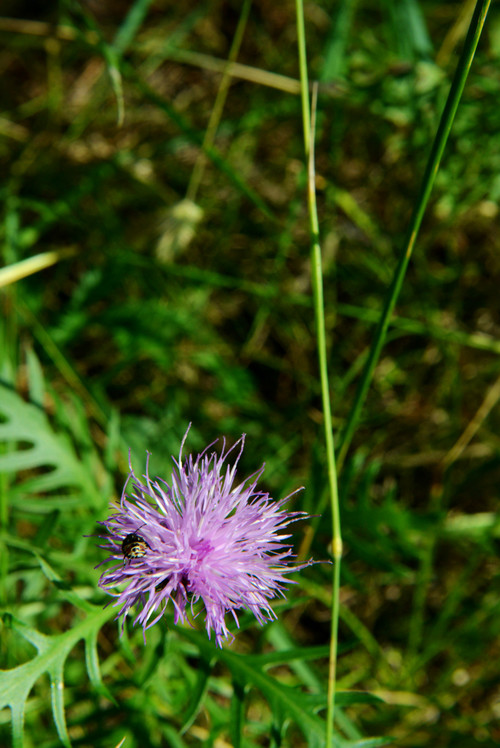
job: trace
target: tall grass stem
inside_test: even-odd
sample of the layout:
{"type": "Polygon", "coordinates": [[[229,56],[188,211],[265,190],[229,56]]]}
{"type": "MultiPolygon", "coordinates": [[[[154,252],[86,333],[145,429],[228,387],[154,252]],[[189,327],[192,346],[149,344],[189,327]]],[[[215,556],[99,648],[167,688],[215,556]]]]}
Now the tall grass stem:
{"type": "Polygon", "coordinates": [[[411,218],[407,234],[374,337],[370,351],[341,440],[336,468],[341,469],[354,434],[360,415],[385,339],[391,316],[398,298],[430,195],[433,187],[442,156],[453,122],[484,24],[491,0],[477,0],[469,29],[432,147],[417,200],[411,218]]]}
{"type": "Polygon", "coordinates": [[[313,124],[311,122],[303,5],[302,0],[296,0],[297,28],[305,152],[308,165],[308,208],[311,242],[311,269],[320,377],[324,423],[332,524],[333,580],[331,615],[331,626],[326,735],[326,746],[331,746],[333,739],[339,606],[340,569],[342,550],[339,503],[328,376],[321,251],[319,240],[319,225],[316,199],[314,157],[314,126],[318,88],[317,83],[313,88],[313,124]]]}

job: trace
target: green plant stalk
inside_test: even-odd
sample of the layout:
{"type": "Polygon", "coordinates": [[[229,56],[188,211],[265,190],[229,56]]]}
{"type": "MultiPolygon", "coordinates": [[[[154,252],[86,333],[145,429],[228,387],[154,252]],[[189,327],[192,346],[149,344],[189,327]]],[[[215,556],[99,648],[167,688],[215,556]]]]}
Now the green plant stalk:
{"type": "MultiPolygon", "coordinates": [[[[326,747],[330,747],[333,741],[337,652],[339,609],[340,570],[342,550],[339,503],[328,376],[321,251],[319,240],[319,226],[315,187],[313,135],[314,129],[311,125],[303,6],[303,0],[296,0],[297,27],[305,153],[308,164],[308,206],[311,240],[311,268],[322,401],[324,420],[325,438],[332,523],[333,583],[331,615],[331,626],[326,733],[326,747]]],[[[313,112],[316,112],[317,84],[313,90],[313,112]]]]}
{"type": "Polygon", "coordinates": [[[342,437],[337,462],[337,469],[341,469],[356,428],[372,377],[384,343],[390,319],[400,291],[437,173],[444,150],[485,21],[491,0],[478,0],[473,15],[462,53],[456,70],[433,144],[424,175],[421,187],[410,222],[405,242],[389,290],[370,351],[342,437]]]}
{"type": "MultiPolygon", "coordinates": [[[[329,664],[326,745],[332,746],[334,719],[339,610],[340,571],[342,552],[342,545],[337,477],[334,446],[332,418],[327,363],[327,354],[324,309],[321,249],[319,242],[319,230],[315,186],[313,134],[310,138],[308,191],[308,202],[311,238],[311,262],[314,304],[322,400],[324,419],[325,438],[332,523],[333,585],[332,596],[330,651],[329,664]]],[[[314,88],[314,99],[317,95],[317,87],[314,88]]]]}

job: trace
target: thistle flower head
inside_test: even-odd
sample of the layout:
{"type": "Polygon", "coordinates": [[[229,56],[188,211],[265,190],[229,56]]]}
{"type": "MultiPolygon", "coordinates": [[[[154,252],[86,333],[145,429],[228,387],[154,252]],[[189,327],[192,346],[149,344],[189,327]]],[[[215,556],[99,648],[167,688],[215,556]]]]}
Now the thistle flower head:
{"type": "Polygon", "coordinates": [[[195,615],[194,606],[201,600],[205,613],[205,625],[209,638],[213,630],[218,647],[227,638],[233,638],[227,627],[225,616],[230,612],[238,626],[237,609],[249,609],[261,624],[276,617],[269,600],[283,594],[284,586],[291,581],[285,576],[314,562],[291,564],[292,552],[286,541],[291,535],[280,533],[293,521],[304,516],[304,512],[287,512],[284,506],[289,497],[279,501],[272,500],[268,493],[257,490],[257,483],[265,467],[235,486],[236,468],[244,446],[244,436],[229,450],[224,442],[220,457],[208,447],[194,459],[190,456],[183,460],[182,451],[187,434],[182,442],[179,459],[175,459],[170,482],[158,478],[150,479],[148,467],[140,480],[132,469],[125,485],[118,510],[101,524],[108,530],[103,547],[110,553],[107,561],[116,562],[102,574],[98,585],[116,598],[123,620],[136,604],[138,609],[134,623],[142,624],[144,631],[160,619],[168,602],[173,606],[175,623],[187,621],[187,608],[195,615]],[[227,458],[239,448],[239,453],[231,466],[227,458]]]}

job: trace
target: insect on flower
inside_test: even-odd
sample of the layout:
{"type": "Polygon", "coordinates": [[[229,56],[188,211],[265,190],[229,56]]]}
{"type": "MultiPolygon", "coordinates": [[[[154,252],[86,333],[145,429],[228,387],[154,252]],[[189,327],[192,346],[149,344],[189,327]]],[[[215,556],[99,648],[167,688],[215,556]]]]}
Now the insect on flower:
{"type": "Polygon", "coordinates": [[[244,446],[244,435],[228,450],[223,440],[221,455],[209,451],[212,444],[196,457],[182,455],[186,434],[182,442],[178,460],[174,458],[170,480],[150,477],[147,460],[146,474],[139,478],[131,468],[119,505],[102,525],[107,531],[103,538],[108,557],[103,563],[113,562],[103,573],[99,581],[100,587],[115,598],[123,626],[125,617],[137,606],[135,622],[142,625],[144,632],[161,618],[167,605],[172,605],[175,623],[187,621],[189,610],[193,618],[204,612],[205,625],[209,638],[214,631],[216,644],[220,647],[225,639],[233,639],[224,617],[229,612],[238,627],[237,610],[244,608],[250,611],[261,625],[277,617],[269,601],[284,594],[285,586],[293,582],[286,576],[315,562],[311,560],[294,565],[288,528],[291,523],[308,516],[303,512],[289,512],[284,507],[290,496],[277,502],[256,486],[265,466],[242,482],[236,483],[236,468],[244,446]],[[228,464],[229,456],[238,450],[234,464],[228,464]],[[122,563],[124,559],[141,559],[137,564],[122,563]],[[147,541],[139,533],[143,527],[147,541]]]}
{"type": "Polygon", "coordinates": [[[122,553],[125,559],[134,559],[144,557],[150,547],[143,537],[135,533],[130,533],[124,537],[121,546],[122,553]]]}

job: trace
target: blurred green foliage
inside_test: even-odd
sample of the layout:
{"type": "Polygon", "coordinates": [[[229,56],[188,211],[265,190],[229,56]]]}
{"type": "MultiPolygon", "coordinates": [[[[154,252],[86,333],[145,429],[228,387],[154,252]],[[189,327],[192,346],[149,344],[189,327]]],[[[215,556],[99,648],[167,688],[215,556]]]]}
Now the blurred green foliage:
{"type": "MultiPolygon", "coordinates": [[[[2,632],[2,669],[31,661],[34,651],[22,638],[25,625],[56,638],[82,621],[75,600],[104,605],[93,566],[103,559],[88,537],[122,488],[130,448],[133,465],[141,466],[149,449],[152,473],[167,475],[189,421],[188,450],[195,452],[219,436],[249,435],[240,473],[251,474],[265,461],[264,485],[277,499],[305,484],[292,506],[324,515],[297,532],[297,548],[306,537],[316,558],[327,558],[329,528],[311,292],[294,6],[265,0],[252,6],[235,68],[213,147],[205,148],[203,176],[194,196],[192,177],[239,17],[241,3],[101,0],[34,4],[6,0],[0,20],[0,144],[2,264],[9,266],[44,252],[62,252],[58,262],[1,290],[0,396],[1,600],[7,615],[2,632]]],[[[387,703],[341,704],[339,728],[346,739],[390,735],[398,746],[487,747],[500,742],[498,670],[498,487],[500,476],[499,346],[500,200],[500,12],[492,8],[383,353],[340,483],[346,553],[343,563],[340,688],[369,690],[387,703]]],[[[470,2],[333,0],[306,4],[310,75],[320,81],[316,160],[334,417],[337,435],[345,422],[408,221],[472,7],[470,2]]],[[[257,660],[246,696],[232,652],[214,666],[201,641],[158,624],[143,648],[140,633],[121,639],[109,621],[98,636],[102,678],[117,703],[106,698],[82,648],[71,651],[64,667],[67,730],[74,746],[137,746],[234,745],[239,713],[245,711],[244,745],[306,745],[295,725],[282,735],[283,701],[270,707],[257,660]]],[[[289,651],[328,643],[329,568],[325,566],[302,572],[299,589],[280,610],[280,622],[261,630],[245,624],[233,647],[236,654],[289,651]]],[[[39,679],[27,701],[25,746],[56,746],[48,679],[39,679]]],[[[284,688],[324,695],[327,659],[323,649],[314,665],[291,658],[269,671],[284,688]]],[[[9,710],[1,713],[1,744],[9,745],[9,710]]]]}

